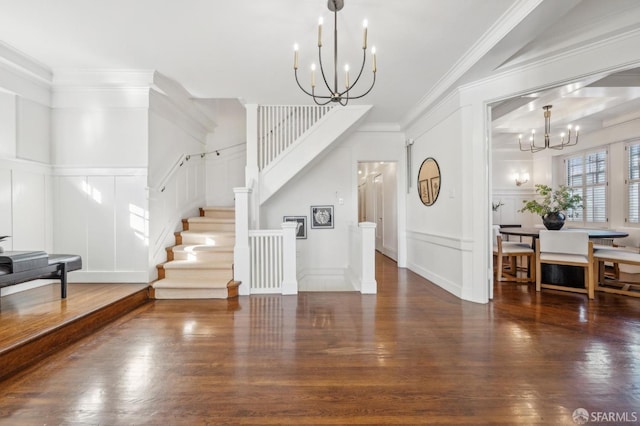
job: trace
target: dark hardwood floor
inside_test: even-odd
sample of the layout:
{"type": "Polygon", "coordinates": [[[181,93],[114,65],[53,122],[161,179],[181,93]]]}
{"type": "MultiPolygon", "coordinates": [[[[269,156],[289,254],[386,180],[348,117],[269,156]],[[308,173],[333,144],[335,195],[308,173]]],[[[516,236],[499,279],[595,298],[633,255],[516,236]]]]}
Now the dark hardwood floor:
{"type": "Polygon", "coordinates": [[[407,270],[397,269],[393,261],[377,255],[378,294],[332,293],[302,293],[297,296],[250,296],[235,300],[157,301],[147,303],[83,339],[0,383],[0,425],[52,425],[349,424],[514,424],[572,425],[574,411],[583,407],[592,417],[614,412],[618,420],[607,424],[622,424],[624,420],[640,420],[640,304],[640,299],[601,293],[591,302],[584,295],[547,290],[537,294],[531,285],[504,282],[495,286],[495,300],[487,305],[464,302],[407,270]]]}

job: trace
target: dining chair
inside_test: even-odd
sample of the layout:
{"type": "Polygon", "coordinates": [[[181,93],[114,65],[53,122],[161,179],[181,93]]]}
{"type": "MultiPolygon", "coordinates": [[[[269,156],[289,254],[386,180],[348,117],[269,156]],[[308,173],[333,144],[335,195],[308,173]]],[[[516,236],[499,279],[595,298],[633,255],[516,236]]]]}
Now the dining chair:
{"type": "Polygon", "coordinates": [[[540,291],[544,288],[583,293],[587,294],[589,299],[593,299],[595,294],[594,271],[593,244],[589,239],[589,235],[587,232],[577,231],[568,232],[558,231],[540,230],[538,239],[536,245],[536,291],[540,291]],[[569,285],[542,283],[542,273],[541,264],[564,266],[578,266],[584,268],[584,288],[569,285]]]}
{"type": "Polygon", "coordinates": [[[535,251],[526,243],[503,241],[500,232],[499,226],[493,226],[493,253],[496,258],[496,276],[498,281],[535,282],[535,263],[534,259],[535,251]],[[517,271],[518,269],[517,262],[518,257],[526,258],[526,277],[517,277],[517,271]],[[505,270],[504,259],[506,257],[510,258],[508,272],[505,270]]]}

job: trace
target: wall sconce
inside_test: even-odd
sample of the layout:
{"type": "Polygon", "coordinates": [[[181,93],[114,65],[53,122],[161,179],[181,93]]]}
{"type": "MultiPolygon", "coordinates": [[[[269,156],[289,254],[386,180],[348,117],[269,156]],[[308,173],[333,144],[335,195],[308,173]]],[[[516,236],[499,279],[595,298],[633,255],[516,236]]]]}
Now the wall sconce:
{"type": "Polygon", "coordinates": [[[528,182],[529,180],[529,174],[527,173],[517,173],[513,176],[517,186],[520,186],[528,182]]]}

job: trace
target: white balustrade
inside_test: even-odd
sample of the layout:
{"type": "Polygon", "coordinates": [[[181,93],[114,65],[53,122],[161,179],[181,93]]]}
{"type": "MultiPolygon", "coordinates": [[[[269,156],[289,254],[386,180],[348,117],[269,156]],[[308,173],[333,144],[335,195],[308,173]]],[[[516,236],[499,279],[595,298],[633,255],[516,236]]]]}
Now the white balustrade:
{"type": "Polygon", "coordinates": [[[267,294],[271,293],[290,294],[297,294],[295,242],[296,223],[283,223],[281,230],[249,230],[250,252],[250,294],[267,294]]]}
{"type": "Polygon", "coordinates": [[[327,113],[333,106],[322,106],[268,106],[258,106],[257,122],[258,142],[258,164],[260,171],[268,165],[327,113]]]}

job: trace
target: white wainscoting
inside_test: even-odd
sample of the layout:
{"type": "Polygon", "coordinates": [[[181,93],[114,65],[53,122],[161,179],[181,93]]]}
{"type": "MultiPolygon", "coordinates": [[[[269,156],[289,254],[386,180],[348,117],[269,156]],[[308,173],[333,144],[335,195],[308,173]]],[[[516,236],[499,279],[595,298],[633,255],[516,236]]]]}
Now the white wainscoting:
{"type": "Polygon", "coordinates": [[[53,178],[54,213],[54,252],[78,254],[83,258],[83,269],[69,275],[70,282],[148,282],[149,215],[148,211],[146,186],[147,178],[145,169],[55,169],[53,178]]]}
{"type": "Polygon", "coordinates": [[[412,231],[407,231],[408,268],[458,297],[462,296],[462,271],[463,257],[472,251],[472,242],[445,236],[412,231]]]}

